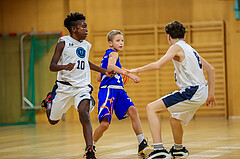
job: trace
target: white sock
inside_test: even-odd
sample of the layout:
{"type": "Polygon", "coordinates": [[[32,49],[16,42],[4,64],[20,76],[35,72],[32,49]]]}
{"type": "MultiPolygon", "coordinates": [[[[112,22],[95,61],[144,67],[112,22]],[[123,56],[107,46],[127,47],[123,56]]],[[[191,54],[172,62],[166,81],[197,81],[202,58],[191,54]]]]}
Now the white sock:
{"type": "Polygon", "coordinates": [[[174,142],[174,148],[175,150],[179,150],[183,148],[183,145],[181,144],[175,144],[174,142]]]}
{"type": "Polygon", "coordinates": [[[163,144],[164,143],[154,143],[154,150],[160,150],[164,149],[163,144]]]}
{"type": "Polygon", "coordinates": [[[140,144],[144,139],[144,138],[143,134],[139,134],[138,136],[137,134],[137,139],[139,143],[140,144]]]}

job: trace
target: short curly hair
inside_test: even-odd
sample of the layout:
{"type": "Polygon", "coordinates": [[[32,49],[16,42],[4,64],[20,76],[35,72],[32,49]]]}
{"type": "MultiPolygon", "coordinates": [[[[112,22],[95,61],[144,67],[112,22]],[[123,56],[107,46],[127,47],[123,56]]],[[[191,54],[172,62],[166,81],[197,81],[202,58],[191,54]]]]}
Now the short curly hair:
{"type": "Polygon", "coordinates": [[[186,29],[184,25],[177,21],[173,21],[175,22],[170,23],[165,26],[165,32],[170,35],[172,39],[180,38],[184,38],[185,34],[185,29],[186,29]]]}
{"type": "Polygon", "coordinates": [[[77,26],[78,25],[77,20],[84,20],[86,19],[84,15],[80,13],[76,12],[75,13],[71,13],[68,15],[67,16],[64,21],[64,25],[68,30],[71,34],[71,30],[73,26],[77,26]]]}

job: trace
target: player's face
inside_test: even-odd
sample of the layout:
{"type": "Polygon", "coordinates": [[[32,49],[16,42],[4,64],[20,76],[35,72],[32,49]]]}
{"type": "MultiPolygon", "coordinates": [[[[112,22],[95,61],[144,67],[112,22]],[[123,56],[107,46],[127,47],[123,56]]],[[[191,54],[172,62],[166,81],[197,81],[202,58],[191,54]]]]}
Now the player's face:
{"type": "Polygon", "coordinates": [[[119,34],[114,37],[112,42],[111,43],[114,50],[118,51],[122,51],[123,49],[124,44],[124,40],[123,35],[119,34]]]}
{"type": "Polygon", "coordinates": [[[87,24],[85,20],[78,20],[78,22],[77,20],[78,24],[75,30],[75,34],[76,36],[79,40],[83,40],[87,37],[88,33],[87,24]]]}

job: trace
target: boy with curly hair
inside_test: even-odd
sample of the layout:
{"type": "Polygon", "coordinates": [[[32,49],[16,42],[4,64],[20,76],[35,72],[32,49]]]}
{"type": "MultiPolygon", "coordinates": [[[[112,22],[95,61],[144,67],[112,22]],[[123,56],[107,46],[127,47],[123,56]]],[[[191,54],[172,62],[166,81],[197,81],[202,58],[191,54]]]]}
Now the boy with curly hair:
{"type": "Polygon", "coordinates": [[[87,159],[96,159],[95,154],[93,150],[92,129],[89,113],[92,111],[94,105],[94,101],[91,95],[93,89],[91,85],[91,78],[90,69],[100,72],[104,74],[108,77],[112,77],[114,74],[114,72],[107,69],[101,68],[88,61],[91,44],[85,40],[88,34],[87,24],[84,15],[77,12],[68,15],[64,21],[64,25],[69,31],[70,35],[61,37],[56,47],[50,66],[50,70],[54,72],[58,71],[57,79],[56,83],[48,99],[45,100],[45,105],[42,106],[46,108],[47,116],[50,124],[54,125],[58,123],[64,113],[73,105],[74,105],[79,114],[79,118],[81,123],[83,127],[83,132],[86,144],[86,153],[85,155],[87,159]]]}
{"type": "Polygon", "coordinates": [[[148,159],[154,159],[163,158],[168,159],[177,157],[178,158],[187,158],[189,154],[188,150],[182,145],[183,131],[182,122],[186,125],[190,121],[197,110],[205,101],[208,106],[215,106],[216,104],[214,93],[215,81],[215,74],[214,67],[208,63],[205,59],[200,56],[197,51],[184,41],[185,37],[185,28],[179,21],[175,21],[165,26],[165,31],[167,35],[167,39],[170,47],[164,56],[157,61],[136,69],[129,70],[128,73],[137,73],[146,71],[157,70],[161,69],[165,65],[172,60],[175,68],[175,79],[176,83],[181,90],[169,94],[147,105],[147,112],[149,124],[153,139],[154,147],[154,151],[149,155],[148,159]],[[159,113],[167,110],[171,113],[170,122],[172,130],[174,141],[174,145],[171,149],[169,153],[163,146],[161,134],[161,126],[160,122],[159,113]],[[208,80],[208,86],[203,73],[203,69],[207,72],[208,80]]]}

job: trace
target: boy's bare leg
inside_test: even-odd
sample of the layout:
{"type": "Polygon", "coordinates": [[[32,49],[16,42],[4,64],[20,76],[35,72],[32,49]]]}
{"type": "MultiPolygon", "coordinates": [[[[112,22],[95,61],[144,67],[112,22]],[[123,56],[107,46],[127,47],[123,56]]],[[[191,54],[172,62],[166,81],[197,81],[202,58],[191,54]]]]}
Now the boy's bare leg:
{"type": "Polygon", "coordinates": [[[95,129],[93,137],[93,141],[96,142],[102,137],[104,132],[108,129],[109,125],[109,123],[108,118],[103,118],[103,119],[98,127],[95,129]]]}
{"type": "Polygon", "coordinates": [[[175,144],[182,144],[183,132],[182,121],[174,118],[172,117],[170,117],[170,122],[172,130],[172,132],[175,144]]]}
{"type": "Polygon", "coordinates": [[[51,125],[54,125],[58,123],[60,121],[58,120],[51,120],[50,117],[52,105],[53,104],[49,102],[48,104],[47,102],[47,107],[46,112],[48,120],[51,125]]]}
{"type": "Polygon", "coordinates": [[[136,135],[143,134],[142,129],[141,123],[140,120],[137,109],[133,106],[130,106],[127,111],[127,114],[130,116],[132,124],[133,129],[136,135]]]}
{"type": "Polygon", "coordinates": [[[149,147],[147,142],[144,138],[143,131],[142,132],[142,127],[138,113],[137,108],[133,106],[130,106],[128,109],[127,114],[130,116],[132,124],[133,129],[136,135],[137,139],[139,143],[138,150],[138,154],[141,155],[149,155],[151,153],[152,149],[153,148],[149,147]]]}
{"type": "Polygon", "coordinates": [[[86,147],[92,147],[93,143],[92,136],[92,127],[89,114],[90,102],[91,101],[87,99],[82,101],[81,101],[78,107],[79,117],[81,124],[82,124],[84,137],[86,143],[86,147]]]}
{"type": "Polygon", "coordinates": [[[162,143],[161,130],[161,124],[159,116],[159,112],[166,110],[167,110],[165,105],[161,99],[159,99],[147,105],[147,113],[149,125],[153,140],[153,143],[162,143]]]}
{"type": "Polygon", "coordinates": [[[182,143],[183,133],[182,121],[172,117],[170,117],[170,123],[172,130],[172,132],[174,140],[174,145],[170,150],[170,152],[174,158],[177,157],[181,156],[181,158],[186,158],[190,155],[189,154],[188,150],[184,147],[183,147],[182,143]]]}

